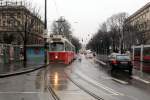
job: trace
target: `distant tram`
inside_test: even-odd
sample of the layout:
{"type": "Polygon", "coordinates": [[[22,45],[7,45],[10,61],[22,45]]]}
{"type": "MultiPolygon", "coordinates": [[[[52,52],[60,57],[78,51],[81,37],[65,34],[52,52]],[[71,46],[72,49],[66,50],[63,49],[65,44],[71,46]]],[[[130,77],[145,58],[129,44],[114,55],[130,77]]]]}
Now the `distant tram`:
{"type": "Polygon", "coordinates": [[[134,61],[133,62],[135,68],[141,70],[141,71],[150,72],[150,45],[143,45],[139,46],[135,46],[131,47],[133,48],[133,53],[132,51],[133,55],[132,57],[134,61]]]}
{"type": "Polygon", "coordinates": [[[74,60],[75,56],[75,48],[73,44],[64,37],[60,35],[52,35],[50,36],[49,45],[49,52],[48,50],[49,62],[52,63],[58,63],[69,64],[74,60]]]}
{"type": "Polygon", "coordinates": [[[134,55],[133,53],[134,57],[133,57],[135,61],[140,61],[141,59],[141,53],[142,51],[143,62],[150,62],[150,45],[146,45],[142,46],[135,46],[133,50],[134,50],[134,55]],[[143,51],[142,49],[143,47],[143,51]]]}

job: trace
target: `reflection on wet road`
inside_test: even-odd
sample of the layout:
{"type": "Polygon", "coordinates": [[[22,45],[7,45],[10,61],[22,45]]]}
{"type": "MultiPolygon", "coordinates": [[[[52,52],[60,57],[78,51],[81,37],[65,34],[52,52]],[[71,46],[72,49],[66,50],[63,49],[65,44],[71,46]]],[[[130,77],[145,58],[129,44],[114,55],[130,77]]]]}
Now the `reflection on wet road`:
{"type": "MultiPolygon", "coordinates": [[[[94,59],[88,59],[88,60],[84,58],[84,55],[82,59],[82,63],[78,63],[74,65],[76,65],[76,72],[74,73],[78,73],[80,70],[80,76],[83,77],[85,76],[88,77],[87,80],[92,79],[92,84],[94,79],[95,82],[96,80],[96,84],[99,83],[103,85],[99,86],[99,87],[103,88],[108,87],[105,89],[111,90],[115,90],[113,91],[118,92],[124,95],[115,95],[111,97],[110,100],[143,100],[149,100],[150,96],[149,97],[150,88],[150,84],[145,84],[133,79],[132,79],[129,77],[127,72],[118,71],[116,72],[111,76],[109,70],[109,68],[100,66],[101,65],[96,64],[93,60],[94,59]],[[83,74],[85,75],[82,75],[83,74]]],[[[106,97],[106,99],[109,100],[109,98],[108,98],[110,95],[106,97]]],[[[94,90],[96,90],[95,88],[94,90]]],[[[96,91],[95,93],[97,93],[96,91]]],[[[100,92],[100,89],[99,90],[100,92]]]]}
{"type": "Polygon", "coordinates": [[[49,69],[48,76],[50,79],[50,85],[51,87],[59,98],[61,99],[59,100],[95,100],[95,99],[86,93],[72,82],[68,77],[65,72],[65,70],[67,67],[68,66],[57,64],[53,64],[55,65],[50,65],[48,71],[49,69]]]}
{"type": "Polygon", "coordinates": [[[51,64],[47,67],[37,71],[22,75],[5,78],[0,79],[0,100],[53,100],[54,93],[60,100],[97,100],[95,99],[102,100],[149,100],[150,96],[149,94],[150,92],[150,84],[148,83],[146,84],[141,82],[134,79],[129,78],[129,77],[127,72],[117,71],[112,75],[110,74],[109,69],[110,68],[104,67],[103,67],[98,64],[92,59],[86,59],[83,55],[82,57],[82,61],[75,60],[72,64],[68,65],[56,64],[51,64]],[[49,90],[52,89],[53,93],[49,90]]]}

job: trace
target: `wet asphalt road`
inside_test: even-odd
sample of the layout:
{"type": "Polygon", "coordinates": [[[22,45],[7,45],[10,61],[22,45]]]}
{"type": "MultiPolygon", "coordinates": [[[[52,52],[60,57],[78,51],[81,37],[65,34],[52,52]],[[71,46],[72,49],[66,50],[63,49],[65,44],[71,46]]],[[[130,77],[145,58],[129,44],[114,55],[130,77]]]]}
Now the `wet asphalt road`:
{"type": "Polygon", "coordinates": [[[95,63],[93,59],[86,59],[83,55],[81,63],[77,60],[68,66],[60,64],[52,64],[50,65],[46,68],[41,69],[34,72],[22,75],[5,78],[1,78],[0,81],[0,100],[53,100],[52,95],[49,90],[49,88],[52,88],[55,93],[60,100],[96,100],[97,97],[101,98],[105,100],[150,100],[150,84],[146,84],[130,78],[126,72],[117,72],[110,76],[109,69],[105,68],[96,63],[95,63]]]}

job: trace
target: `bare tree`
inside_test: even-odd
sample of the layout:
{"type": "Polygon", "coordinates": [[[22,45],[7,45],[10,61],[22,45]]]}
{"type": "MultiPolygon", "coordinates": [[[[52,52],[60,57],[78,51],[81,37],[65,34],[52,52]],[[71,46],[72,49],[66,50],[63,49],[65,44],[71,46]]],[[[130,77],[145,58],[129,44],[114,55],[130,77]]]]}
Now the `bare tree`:
{"type": "Polygon", "coordinates": [[[87,45],[88,50],[89,49],[92,49],[94,51],[99,51],[100,53],[105,51],[109,52],[110,45],[112,47],[113,51],[118,51],[120,49],[122,52],[123,46],[124,30],[124,22],[126,19],[128,15],[129,14],[122,12],[124,13],[119,13],[111,16],[111,17],[107,19],[107,21],[101,24],[99,29],[98,30],[98,31],[92,38],[87,45]]]}
{"type": "Polygon", "coordinates": [[[78,53],[81,48],[81,44],[78,39],[79,38],[77,38],[73,36],[72,35],[71,42],[75,47],[76,54],[77,53],[78,53]]]}
{"type": "Polygon", "coordinates": [[[107,32],[108,31],[108,27],[106,22],[103,22],[100,26],[100,30],[103,32],[107,32]]]}
{"type": "Polygon", "coordinates": [[[114,49],[121,49],[119,50],[123,51],[123,46],[124,42],[123,44],[124,32],[124,23],[128,15],[129,14],[122,12],[124,13],[119,13],[112,16],[107,20],[107,22],[109,29],[110,30],[112,34],[113,48],[114,49]]]}

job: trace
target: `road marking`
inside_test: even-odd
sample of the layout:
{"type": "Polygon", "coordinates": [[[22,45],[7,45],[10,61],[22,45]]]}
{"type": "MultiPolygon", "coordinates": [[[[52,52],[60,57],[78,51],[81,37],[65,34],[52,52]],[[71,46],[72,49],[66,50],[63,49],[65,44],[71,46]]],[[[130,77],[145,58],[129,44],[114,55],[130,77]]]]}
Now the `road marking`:
{"type": "Polygon", "coordinates": [[[105,76],[101,76],[101,78],[107,80],[111,80],[113,78],[111,77],[105,76]]]}
{"type": "Polygon", "coordinates": [[[0,92],[0,94],[34,94],[41,93],[43,92],[0,92]]]}
{"type": "Polygon", "coordinates": [[[127,85],[128,83],[128,82],[121,80],[114,78],[111,79],[118,82],[119,82],[119,83],[127,85]]]}
{"type": "Polygon", "coordinates": [[[150,82],[141,78],[137,76],[132,76],[132,78],[143,82],[147,84],[150,84],[150,82]]]}
{"type": "Polygon", "coordinates": [[[80,76],[87,81],[105,90],[108,91],[108,92],[113,94],[114,95],[119,95],[123,96],[125,95],[112,89],[100,83],[95,81],[88,77],[84,75],[80,72],[78,70],[77,75],[79,75],[80,76]]]}
{"type": "Polygon", "coordinates": [[[96,61],[104,65],[108,65],[106,63],[97,59],[96,60],[96,61]]]}

